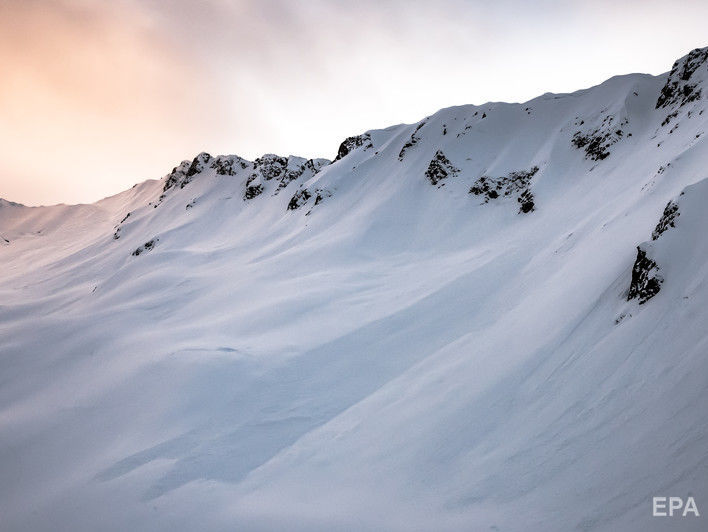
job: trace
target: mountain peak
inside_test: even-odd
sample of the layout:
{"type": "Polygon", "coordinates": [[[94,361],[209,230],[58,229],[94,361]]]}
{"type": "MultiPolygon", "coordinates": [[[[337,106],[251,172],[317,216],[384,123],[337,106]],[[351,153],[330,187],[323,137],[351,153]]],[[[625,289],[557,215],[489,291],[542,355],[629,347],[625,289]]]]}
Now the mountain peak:
{"type": "Polygon", "coordinates": [[[20,203],[15,202],[0,198],[0,208],[5,207],[23,207],[24,205],[20,203]]]}
{"type": "Polygon", "coordinates": [[[690,53],[675,61],[656,103],[656,108],[664,107],[679,107],[702,98],[704,88],[702,85],[708,77],[708,47],[694,49],[690,53]]]}

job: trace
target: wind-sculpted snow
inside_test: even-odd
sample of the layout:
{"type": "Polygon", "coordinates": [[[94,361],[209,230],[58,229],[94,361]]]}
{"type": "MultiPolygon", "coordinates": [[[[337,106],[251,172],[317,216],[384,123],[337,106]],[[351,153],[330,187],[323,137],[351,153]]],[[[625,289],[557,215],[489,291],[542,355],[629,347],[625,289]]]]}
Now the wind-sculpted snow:
{"type": "Polygon", "coordinates": [[[706,99],[674,100],[655,108],[663,87],[683,82],[701,87],[703,67],[692,52],[670,76],[624,75],[572,94],[546,94],[523,104],[488,103],[443,109],[421,121],[354,135],[341,144],[336,161],[270,154],[249,161],[238,156],[201,153],[166,175],[90,205],[27,207],[0,199],[0,472],[0,530],[403,530],[622,531],[705,530],[704,518],[651,518],[652,496],[694,496],[702,513],[708,497],[708,372],[708,238],[708,160],[706,99]]]}

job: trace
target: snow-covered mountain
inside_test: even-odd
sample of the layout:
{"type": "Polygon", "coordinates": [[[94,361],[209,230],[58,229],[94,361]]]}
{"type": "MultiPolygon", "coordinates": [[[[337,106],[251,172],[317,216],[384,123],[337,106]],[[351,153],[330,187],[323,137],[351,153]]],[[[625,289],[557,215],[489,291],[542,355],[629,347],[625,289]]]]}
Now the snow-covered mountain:
{"type": "Polygon", "coordinates": [[[201,153],[166,175],[91,205],[27,207],[0,199],[0,529],[22,530],[706,530],[706,517],[652,517],[652,496],[693,496],[702,514],[708,515],[708,148],[708,50],[693,50],[663,76],[625,75],[571,94],[547,94],[522,104],[492,103],[444,109],[416,123],[369,131],[343,141],[333,161],[269,155],[253,160],[201,153]]]}

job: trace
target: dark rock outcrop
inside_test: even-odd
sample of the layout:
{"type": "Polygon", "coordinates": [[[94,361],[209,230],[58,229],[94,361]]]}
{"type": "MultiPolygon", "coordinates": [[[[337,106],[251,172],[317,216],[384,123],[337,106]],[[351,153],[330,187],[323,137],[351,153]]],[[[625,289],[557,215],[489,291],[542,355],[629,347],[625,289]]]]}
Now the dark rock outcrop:
{"type": "Polygon", "coordinates": [[[275,193],[276,195],[281,190],[285,188],[292,182],[304,176],[307,178],[314,176],[325,166],[330,163],[327,159],[308,160],[303,163],[298,163],[299,158],[292,157],[288,159],[286,171],[280,179],[280,181],[275,193]]]}
{"type": "Polygon", "coordinates": [[[426,124],[427,120],[424,120],[419,124],[406,142],[403,146],[399,153],[398,159],[402,161],[404,157],[407,150],[414,146],[420,141],[420,137],[417,134],[424,125],[426,124]]]}
{"type": "Polygon", "coordinates": [[[312,159],[306,160],[299,157],[291,156],[286,158],[271,154],[267,154],[255,160],[253,164],[253,172],[249,177],[246,183],[246,190],[243,199],[251,199],[263,193],[269,187],[268,182],[273,181],[277,182],[273,195],[277,194],[291,183],[297,180],[306,180],[314,176],[325,166],[331,163],[327,159],[312,159]]]}
{"type": "Polygon", "coordinates": [[[283,176],[286,172],[288,164],[288,158],[283,157],[272,154],[267,154],[256,159],[253,163],[254,172],[258,171],[263,178],[266,181],[283,176]]]}
{"type": "Polygon", "coordinates": [[[531,212],[535,210],[535,204],[534,197],[530,190],[526,189],[517,197],[517,201],[520,205],[519,213],[527,213],[531,212]]]}
{"type": "Polygon", "coordinates": [[[361,147],[365,150],[373,148],[373,144],[371,141],[371,137],[370,133],[364,133],[364,134],[349,137],[340,144],[337,155],[333,162],[335,162],[343,158],[356,149],[361,147]]]}
{"type": "Polygon", "coordinates": [[[151,251],[155,246],[159,240],[159,238],[155,237],[137,248],[132,253],[133,256],[138,256],[145,252],[151,251]]]}
{"type": "Polygon", "coordinates": [[[117,241],[120,237],[121,230],[123,225],[131,215],[131,212],[128,212],[121,220],[116,226],[114,226],[115,230],[113,235],[113,239],[117,241]]]}
{"type": "Polygon", "coordinates": [[[680,216],[679,207],[678,203],[672,200],[668,202],[663,212],[662,216],[657,225],[652,233],[652,240],[657,240],[667,229],[675,227],[675,222],[677,217],[680,216]]]}
{"type": "Polygon", "coordinates": [[[222,156],[224,155],[215,157],[213,160],[210,167],[215,170],[217,175],[228,176],[234,176],[239,169],[244,170],[251,164],[238,156],[222,156]]]}
{"type": "Polygon", "coordinates": [[[186,178],[186,174],[190,167],[191,162],[187,161],[183,161],[180,165],[174,167],[170,173],[166,176],[165,181],[163,188],[163,193],[174,187],[179,186],[184,186],[182,184],[186,178]]]}
{"type": "Polygon", "coordinates": [[[621,140],[624,135],[623,131],[620,129],[609,128],[609,129],[598,128],[589,132],[583,132],[579,131],[575,133],[571,141],[574,147],[585,150],[586,158],[596,161],[600,161],[610,156],[609,147],[621,140]]]}
{"type": "MultiPolygon", "coordinates": [[[[202,152],[194,158],[191,164],[186,173],[186,177],[190,178],[197,174],[202,172],[207,166],[212,159],[211,155],[205,152],[202,152]]],[[[182,188],[188,181],[181,184],[182,188]]]]}
{"type": "Polygon", "coordinates": [[[520,204],[519,213],[528,213],[535,210],[535,200],[533,194],[530,189],[532,177],[539,171],[538,166],[534,166],[530,170],[524,171],[517,171],[511,172],[506,176],[495,178],[487,176],[483,176],[477,179],[469,191],[470,194],[484,197],[484,203],[503,197],[516,197],[517,201],[520,204]]]}
{"type": "Polygon", "coordinates": [[[647,252],[642,246],[637,246],[637,256],[632,271],[632,277],[627,299],[629,301],[636,298],[639,302],[639,304],[643,304],[656,295],[660,290],[663,279],[659,274],[659,268],[655,261],[648,257],[647,252]]]}
{"type": "MultiPolygon", "coordinates": [[[[202,152],[191,161],[184,161],[179,165],[173,169],[171,173],[166,176],[165,183],[163,187],[163,192],[167,191],[171,188],[176,187],[183,188],[190,183],[194,176],[202,172],[213,158],[208,153],[202,152]]],[[[161,201],[164,197],[164,194],[160,199],[161,201]]]]}
{"type": "Polygon", "coordinates": [[[254,198],[258,196],[263,193],[264,188],[262,184],[252,185],[247,185],[244,194],[244,200],[249,200],[254,198]]]}
{"type": "Polygon", "coordinates": [[[301,189],[295,193],[288,204],[287,209],[290,210],[295,210],[301,207],[311,198],[312,194],[306,189],[301,189]]]}
{"type": "Polygon", "coordinates": [[[584,148],[586,153],[586,157],[596,161],[602,160],[608,157],[610,153],[607,148],[614,143],[612,137],[612,133],[600,133],[598,129],[588,134],[584,134],[580,132],[575,133],[571,142],[577,149],[584,148]]]}
{"type": "Polygon", "coordinates": [[[315,199],[314,206],[316,206],[320,204],[324,201],[324,199],[332,196],[332,193],[328,190],[321,188],[319,188],[315,190],[315,195],[316,193],[315,199]]]}
{"type": "Polygon", "coordinates": [[[704,48],[693,50],[685,57],[675,62],[664,86],[661,91],[654,108],[679,107],[699,99],[702,95],[702,91],[699,85],[702,80],[694,78],[694,74],[698,71],[700,67],[708,63],[708,48],[704,48]]]}
{"type": "Polygon", "coordinates": [[[307,204],[313,196],[315,198],[311,209],[305,214],[309,215],[314,207],[322,203],[324,199],[332,196],[332,193],[328,190],[324,188],[317,188],[313,191],[303,188],[295,193],[291,199],[287,207],[288,210],[294,210],[299,209],[307,204]]]}
{"type": "Polygon", "coordinates": [[[455,176],[459,173],[459,169],[453,166],[441,150],[438,150],[429,164],[425,174],[431,184],[436,185],[450,176],[455,176]]]}

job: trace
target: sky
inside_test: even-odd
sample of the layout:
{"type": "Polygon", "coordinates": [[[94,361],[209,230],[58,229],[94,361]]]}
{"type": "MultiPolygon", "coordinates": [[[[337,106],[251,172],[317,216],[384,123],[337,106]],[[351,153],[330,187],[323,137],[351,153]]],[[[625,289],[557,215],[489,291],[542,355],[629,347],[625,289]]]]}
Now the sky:
{"type": "Polygon", "coordinates": [[[252,159],[265,153],[333,158],[342,139],[366,130],[416,121],[446,106],[491,101],[522,102],[546,92],[569,92],[595,85],[614,75],[633,72],[659,74],[670,70],[673,61],[694,48],[707,46],[708,1],[702,0],[663,1],[647,0],[437,0],[307,0],[0,0],[0,197],[30,205],[91,202],[119,192],[146,179],[162,177],[181,161],[204,151],[214,154],[236,154],[252,159]]]}

